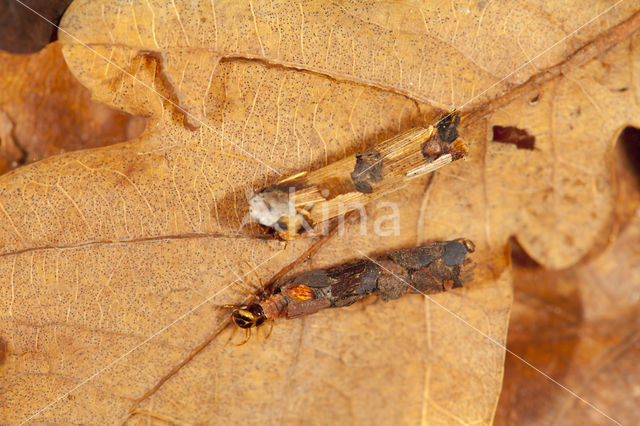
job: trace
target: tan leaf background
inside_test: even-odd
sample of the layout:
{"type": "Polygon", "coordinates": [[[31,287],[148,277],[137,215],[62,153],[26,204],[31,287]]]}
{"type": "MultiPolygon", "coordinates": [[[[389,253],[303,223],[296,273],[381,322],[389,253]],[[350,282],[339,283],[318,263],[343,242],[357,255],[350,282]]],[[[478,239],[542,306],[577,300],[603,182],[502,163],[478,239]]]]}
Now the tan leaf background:
{"type": "Polygon", "coordinates": [[[187,2],[75,1],[62,19],[61,43],[71,71],[101,103],[149,117],[146,131],[137,139],[105,148],[72,152],[28,165],[0,178],[0,295],[4,360],[0,367],[1,417],[11,423],[31,419],[44,422],[286,423],[440,424],[492,422],[502,387],[504,352],[512,295],[507,240],[513,235],[531,258],[547,269],[566,268],[607,245],[617,228],[616,202],[620,189],[614,170],[614,142],[625,125],[638,125],[638,15],[632,2],[600,1],[575,6],[575,2],[371,2],[187,2]],[[232,344],[242,336],[225,326],[229,313],[218,306],[247,298],[238,284],[257,284],[252,269],[265,281],[314,243],[308,238],[286,244],[266,238],[256,226],[240,226],[247,211],[246,194],[291,173],[321,166],[414,125],[431,124],[445,112],[464,105],[461,134],[473,143],[470,157],[367,208],[367,223],[352,221],[297,270],[318,267],[438,238],[471,237],[477,244],[475,279],[464,289],[429,299],[413,295],[385,305],[374,298],[345,309],[326,311],[297,321],[279,321],[268,340],[260,333],[243,347],[232,344]],[[536,138],[533,151],[490,141],[496,125],[522,129],[536,138]],[[400,234],[381,236],[376,227],[388,230],[392,205],[398,208],[400,234]]]}

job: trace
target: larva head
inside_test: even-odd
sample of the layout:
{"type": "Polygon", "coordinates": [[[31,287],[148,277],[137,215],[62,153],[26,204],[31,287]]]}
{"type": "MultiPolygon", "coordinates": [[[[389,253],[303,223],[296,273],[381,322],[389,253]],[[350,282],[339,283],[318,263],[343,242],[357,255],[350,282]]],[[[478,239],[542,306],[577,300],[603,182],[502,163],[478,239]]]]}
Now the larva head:
{"type": "Polygon", "coordinates": [[[244,308],[236,309],[232,313],[232,318],[235,324],[239,327],[245,329],[256,327],[264,323],[266,319],[263,308],[258,304],[252,304],[244,308]]]}

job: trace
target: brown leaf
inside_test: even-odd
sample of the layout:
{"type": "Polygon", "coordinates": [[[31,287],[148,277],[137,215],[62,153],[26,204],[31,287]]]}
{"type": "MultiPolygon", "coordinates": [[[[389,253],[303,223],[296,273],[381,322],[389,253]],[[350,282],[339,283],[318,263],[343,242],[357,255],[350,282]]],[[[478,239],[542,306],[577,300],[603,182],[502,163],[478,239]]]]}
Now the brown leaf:
{"type": "Polygon", "coordinates": [[[15,53],[34,53],[41,49],[56,38],[56,27],[64,11],[71,2],[70,0],[22,0],[0,2],[0,50],[15,53]]]}
{"type": "MultiPolygon", "coordinates": [[[[521,101],[520,97],[488,118],[467,127],[463,136],[476,140],[471,160],[454,165],[431,181],[427,178],[369,209],[365,233],[352,221],[345,234],[329,241],[312,260],[314,268],[432,239],[468,236],[478,243],[476,277],[466,288],[427,300],[414,295],[386,304],[374,300],[292,321],[279,321],[268,341],[258,336],[242,347],[233,347],[233,328],[224,328],[229,314],[216,306],[245,299],[234,280],[251,272],[244,262],[259,266],[259,275],[267,279],[311,245],[310,239],[285,244],[256,237],[256,228],[240,228],[247,209],[245,190],[260,188],[290,173],[318,167],[416,124],[433,123],[444,111],[467,101],[601,11],[605,1],[579,10],[549,6],[539,10],[498,2],[479,2],[473,10],[355,2],[177,3],[159,9],[146,3],[80,1],[72,4],[62,23],[71,36],[62,39],[69,68],[92,92],[94,98],[134,114],[149,115],[150,124],[141,138],[104,149],[71,153],[36,163],[0,179],[0,209],[7,220],[0,223],[1,303],[5,303],[0,334],[8,347],[2,375],[4,417],[19,422],[37,413],[39,421],[94,422],[155,419],[176,423],[399,423],[491,423],[500,390],[507,319],[511,302],[510,273],[503,249],[510,234],[526,234],[528,224],[569,254],[544,259],[551,266],[574,261],[593,244],[593,236],[580,237],[575,249],[531,217],[504,219],[528,204],[528,198],[487,197],[488,188],[501,188],[498,178],[487,172],[487,158],[503,168],[502,149],[533,176],[536,172],[512,145],[486,143],[493,120],[501,126],[518,126],[500,115],[521,101]],[[394,225],[388,211],[397,206],[400,234],[379,235],[394,225]],[[193,351],[211,338],[211,343],[192,358],[193,351]],[[504,28],[515,23],[520,26],[517,34],[504,28]],[[509,18],[501,16],[503,9],[516,11],[509,18]]],[[[549,69],[632,15],[634,8],[624,3],[593,25],[474,99],[468,109],[503,99],[540,69],[549,69]]],[[[530,116],[540,127],[527,127],[542,145],[545,113],[530,116]]],[[[561,204],[565,215],[575,216],[578,203],[561,204]]],[[[606,222],[606,211],[587,224],[606,222]]],[[[594,155],[607,154],[600,141],[594,155]]],[[[605,181],[603,199],[612,192],[605,181]]],[[[528,180],[508,177],[523,186],[528,180]]]]}
{"type": "MultiPolygon", "coordinates": [[[[638,33],[621,41],[601,56],[575,68],[563,64],[562,74],[541,84],[534,80],[518,89],[518,96],[509,103],[494,109],[482,121],[467,121],[467,136],[477,143],[470,157],[470,164],[456,164],[442,172],[443,178],[435,183],[423,207],[429,211],[424,220],[442,228],[470,228],[467,233],[479,232],[490,246],[500,247],[513,234],[529,255],[542,265],[554,269],[564,268],[575,263],[589,252],[606,243],[614,229],[614,208],[617,191],[613,176],[613,151],[617,135],[628,125],[640,126],[640,102],[635,77],[639,62],[638,33]],[[535,138],[532,149],[520,149],[517,142],[505,143],[503,135],[492,141],[500,132],[499,128],[515,128],[521,134],[535,138]],[[432,213],[430,207],[431,202],[443,207],[432,213]],[[460,213],[452,216],[449,212],[454,210],[460,213]]],[[[610,37],[633,34],[629,31],[639,25],[640,15],[636,14],[624,31],[620,28],[611,31],[610,37]]]]}
{"type": "Polygon", "coordinates": [[[0,111],[0,172],[14,168],[24,160],[24,153],[16,143],[13,134],[14,125],[10,118],[4,111],[0,111]]]}
{"type": "MultiPolygon", "coordinates": [[[[608,253],[586,264],[555,274],[545,273],[539,269],[515,269],[519,276],[516,285],[522,287],[522,293],[517,299],[509,340],[511,350],[530,361],[540,369],[621,424],[633,424],[637,419],[637,409],[640,399],[636,384],[638,380],[637,360],[640,355],[640,328],[638,322],[638,271],[637,253],[639,221],[637,216],[633,224],[608,253]],[[539,289],[532,292],[534,281],[539,289]],[[540,283],[546,283],[545,289],[540,289],[540,283]]],[[[519,362],[508,360],[505,383],[497,424],[527,423],[532,424],[608,424],[610,420],[593,410],[587,409],[584,403],[519,362]]]]}
{"type": "MultiPolygon", "coordinates": [[[[640,394],[637,389],[638,375],[637,363],[640,347],[638,316],[640,288],[640,270],[638,263],[637,247],[640,242],[640,220],[638,180],[630,171],[638,164],[628,164],[619,154],[616,159],[617,173],[621,196],[616,204],[619,225],[623,230],[609,249],[571,268],[560,271],[546,271],[517,249],[514,263],[515,299],[509,333],[509,349],[531,362],[538,368],[621,424],[633,424],[636,420],[640,394]]],[[[544,377],[512,357],[507,357],[504,386],[496,418],[496,424],[610,424],[610,420],[594,411],[585,409],[586,405],[544,377]]],[[[633,150],[638,151],[637,138],[633,150]]]]}
{"type": "Polygon", "coordinates": [[[91,100],[91,93],[77,81],[69,71],[62,55],[60,45],[54,42],[38,53],[31,55],[16,55],[0,52],[0,174],[11,170],[19,165],[68,151],[110,145],[136,136],[144,130],[145,118],[132,116],[91,100]]]}

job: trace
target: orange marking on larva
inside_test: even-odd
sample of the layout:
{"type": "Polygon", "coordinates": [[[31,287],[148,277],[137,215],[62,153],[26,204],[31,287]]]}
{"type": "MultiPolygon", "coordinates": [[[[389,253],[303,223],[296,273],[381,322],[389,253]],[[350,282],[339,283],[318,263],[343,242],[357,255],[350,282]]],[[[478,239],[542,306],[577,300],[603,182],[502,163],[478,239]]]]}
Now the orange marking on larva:
{"type": "Polygon", "coordinates": [[[309,300],[314,298],[313,290],[308,286],[301,284],[299,284],[286,289],[286,293],[292,300],[299,301],[309,300]]]}

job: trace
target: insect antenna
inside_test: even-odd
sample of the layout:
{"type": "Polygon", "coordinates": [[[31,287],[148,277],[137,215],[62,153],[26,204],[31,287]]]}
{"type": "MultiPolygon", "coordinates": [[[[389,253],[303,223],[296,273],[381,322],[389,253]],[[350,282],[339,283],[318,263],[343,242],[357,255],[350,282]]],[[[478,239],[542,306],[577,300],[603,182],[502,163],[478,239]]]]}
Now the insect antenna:
{"type": "Polygon", "coordinates": [[[257,274],[256,269],[258,268],[253,267],[248,261],[244,260],[243,262],[251,269],[255,276],[257,281],[259,284],[259,286],[252,290],[254,291],[253,296],[260,295],[260,296],[264,295],[264,291],[265,289],[264,284],[260,276],[257,274]]]}
{"type": "Polygon", "coordinates": [[[250,286],[239,281],[234,285],[236,286],[243,292],[250,296],[255,296],[255,292],[253,288],[250,286]]]}
{"type": "MultiPolygon", "coordinates": [[[[260,291],[262,287],[255,287],[251,285],[246,283],[243,278],[236,273],[236,275],[238,278],[234,284],[234,286],[237,286],[241,291],[254,298],[260,291]]],[[[254,268],[246,261],[243,262],[248,266],[256,276],[261,284],[260,279],[256,272],[256,268],[254,268]]]]}

